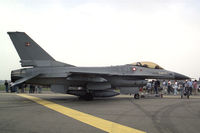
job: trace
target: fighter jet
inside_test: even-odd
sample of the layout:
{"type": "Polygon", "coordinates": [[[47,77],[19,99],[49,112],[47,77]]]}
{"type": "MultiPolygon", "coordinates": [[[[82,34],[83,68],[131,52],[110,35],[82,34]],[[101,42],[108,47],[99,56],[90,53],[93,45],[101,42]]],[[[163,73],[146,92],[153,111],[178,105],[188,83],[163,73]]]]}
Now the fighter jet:
{"type": "Polygon", "coordinates": [[[139,62],[123,65],[104,67],[79,67],[69,64],[64,63],[57,61],[52,57],[24,32],[8,32],[9,35],[20,57],[21,61],[21,66],[26,68],[11,71],[11,81],[13,82],[12,87],[23,83],[28,84],[42,85],[49,86],[53,92],[63,93],[68,94],[75,95],[83,98],[89,100],[93,99],[93,97],[110,97],[115,96],[120,94],[119,92],[115,91],[117,87],[121,91],[127,90],[125,91],[132,92],[135,87],[140,87],[146,85],[148,79],[170,79],[179,80],[190,79],[187,76],[174,72],[166,70],[154,63],[150,62],[139,62]]]}

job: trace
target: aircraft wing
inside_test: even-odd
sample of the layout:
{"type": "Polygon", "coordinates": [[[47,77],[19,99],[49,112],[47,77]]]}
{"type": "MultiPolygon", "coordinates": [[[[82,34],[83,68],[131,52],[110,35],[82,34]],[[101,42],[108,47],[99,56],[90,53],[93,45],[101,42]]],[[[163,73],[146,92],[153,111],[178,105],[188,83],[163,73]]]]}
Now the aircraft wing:
{"type": "Polygon", "coordinates": [[[91,82],[106,82],[108,81],[104,78],[103,77],[104,74],[93,73],[81,72],[70,72],[70,75],[69,73],[66,79],[69,81],[84,81],[88,82],[86,81],[91,82]]]}

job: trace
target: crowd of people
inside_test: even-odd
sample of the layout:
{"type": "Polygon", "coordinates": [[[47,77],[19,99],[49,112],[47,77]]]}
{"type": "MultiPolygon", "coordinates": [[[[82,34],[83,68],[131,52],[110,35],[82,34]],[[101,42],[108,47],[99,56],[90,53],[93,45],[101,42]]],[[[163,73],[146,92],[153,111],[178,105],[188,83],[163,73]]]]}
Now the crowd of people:
{"type": "MultiPolygon", "coordinates": [[[[145,87],[141,90],[145,90],[145,91],[150,94],[154,94],[158,95],[159,93],[162,94],[166,94],[170,95],[171,94],[176,95],[180,94],[182,98],[186,93],[188,94],[189,92],[189,95],[197,95],[200,90],[198,85],[197,80],[191,81],[193,80],[179,81],[161,80],[151,80],[153,81],[149,81],[145,87]]],[[[12,87],[10,87],[10,84],[6,79],[4,84],[5,86],[5,90],[7,93],[12,92],[10,93],[16,92],[20,93],[19,92],[23,93],[27,90],[25,89],[28,88],[29,93],[40,93],[42,92],[42,88],[41,86],[22,84],[12,87]]]]}
{"type": "Polygon", "coordinates": [[[20,93],[25,93],[25,92],[27,89],[29,93],[41,93],[42,91],[42,87],[38,85],[34,85],[20,84],[16,86],[12,87],[11,88],[11,83],[9,83],[6,79],[4,85],[5,85],[5,89],[6,93],[10,93],[8,92],[13,93],[15,92],[20,93]]]}
{"type": "Polygon", "coordinates": [[[149,81],[145,87],[146,91],[151,94],[156,93],[154,94],[158,94],[160,92],[162,94],[166,94],[171,95],[169,94],[178,95],[180,92],[180,95],[184,95],[184,94],[189,92],[190,95],[197,95],[199,90],[199,86],[198,85],[197,80],[191,81],[193,80],[179,81],[173,81],[173,82],[169,80],[168,81],[166,80],[161,81],[159,80],[151,80],[153,81],[149,81]]]}

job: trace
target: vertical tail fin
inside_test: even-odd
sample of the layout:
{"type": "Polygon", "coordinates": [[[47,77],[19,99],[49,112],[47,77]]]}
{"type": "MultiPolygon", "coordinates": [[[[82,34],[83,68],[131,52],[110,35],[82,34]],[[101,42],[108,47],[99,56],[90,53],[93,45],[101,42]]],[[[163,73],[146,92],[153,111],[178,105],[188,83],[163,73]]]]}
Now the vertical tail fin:
{"type": "Polygon", "coordinates": [[[22,67],[27,66],[34,66],[38,67],[45,66],[73,66],[68,64],[58,62],[52,57],[44,50],[33,40],[24,32],[8,32],[9,35],[21,59],[21,63],[22,67]]]}

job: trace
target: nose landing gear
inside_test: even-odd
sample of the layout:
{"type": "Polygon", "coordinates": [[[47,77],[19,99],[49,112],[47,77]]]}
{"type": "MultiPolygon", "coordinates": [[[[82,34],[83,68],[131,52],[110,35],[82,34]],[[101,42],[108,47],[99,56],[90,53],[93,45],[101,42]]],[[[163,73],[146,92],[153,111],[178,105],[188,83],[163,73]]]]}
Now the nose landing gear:
{"type": "Polygon", "coordinates": [[[141,98],[140,97],[139,93],[135,93],[137,94],[134,94],[134,98],[137,99],[141,98]]]}

